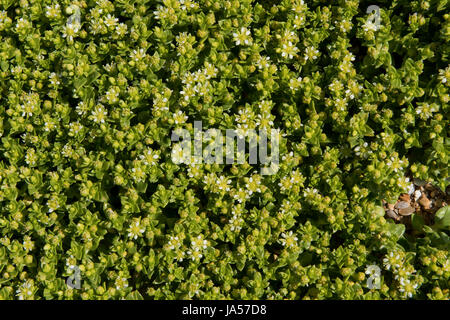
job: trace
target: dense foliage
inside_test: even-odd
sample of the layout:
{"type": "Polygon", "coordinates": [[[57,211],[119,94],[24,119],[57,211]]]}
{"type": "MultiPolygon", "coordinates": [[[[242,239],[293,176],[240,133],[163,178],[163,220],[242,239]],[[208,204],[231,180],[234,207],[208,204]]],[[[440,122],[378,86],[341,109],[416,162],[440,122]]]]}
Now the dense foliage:
{"type": "Polygon", "coordinates": [[[305,0],[260,1],[244,0],[79,0],[0,0],[0,298],[5,299],[370,299],[450,299],[449,225],[450,214],[446,206],[436,214],[436,223],[409,234],[403,225],[386,218],[380,200],[392,201],[410,188],[413,177],[428,181],[444,190],[448,183],[448,115],[450,76],[449,54],[450,22],[448,0],[343,1],[305,0]],[[202,120],[204,128],[280,128],[280,167],[275,175],[261,175],[257,164],[175,164],[172,160],[171,132],[180,126],[192,131],[194,120],[202,120]],[[81,289],[69,288],[65,281],[77,266],[81,272],[81,289]],[[374,265],[381,269],[380,289],[366,287],[374,265]],[[373,4],[380,6],[380,27],[365,9],[373,4]]]}

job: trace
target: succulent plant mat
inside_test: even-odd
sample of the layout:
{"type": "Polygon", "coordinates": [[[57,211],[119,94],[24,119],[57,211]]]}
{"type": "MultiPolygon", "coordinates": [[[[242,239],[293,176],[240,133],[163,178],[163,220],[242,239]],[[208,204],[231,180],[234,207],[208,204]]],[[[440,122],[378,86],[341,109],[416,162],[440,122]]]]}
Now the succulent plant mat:
{"type": "Polygon", "coordinates": [[[424,224],[431,226],[434,224],[434,218],[437,211],[443,207],[447,206],[450,200],[449,188],[445,191],[443,191],[439,188],[419,179],[413,179],[413,184],[408,191],[408,193],[401,194],[395,203],[390,203],[383,200],[383,205],[386,213],[385,216],[399,223],[405,224],[407,233],[415,233],[412,224],[412,216],[416,215],[420,216],[424,224]]]}

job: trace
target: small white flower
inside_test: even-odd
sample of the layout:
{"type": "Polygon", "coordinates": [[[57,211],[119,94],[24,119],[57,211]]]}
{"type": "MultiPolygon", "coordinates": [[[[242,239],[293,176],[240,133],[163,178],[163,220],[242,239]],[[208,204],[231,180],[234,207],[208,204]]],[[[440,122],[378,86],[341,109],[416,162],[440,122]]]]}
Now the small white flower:
{"type": "Polygon", "coordinates": [[[92,120],[97,123],[105,123],[105,120],[107,116],[107,112],[105,108],[102,105],[98,105],[91,113],[92,117],[92,120]]]}
{"type": "Polygon", "coordinates": [[[46,17],[51,18],[57,18],[60,13],[60,6],[57,2],[56,4],[50,6],[46,6],[45,9],[46,9],[45,13],[46,17]]]}
{"type": "Polygon", "coordinates": [[[413,183],[410,183],[408,186],[407,194],[408,193],[410,195],[412,195],[415,191],[415,187],[413,183]]]}
{"type": "Polygon", "coordinates": [[[377,31],[378,30],[378,26],[372,21],[369,21],[369,20],[362,26],[365,32],[373,31],[377,31]]]}
{"type": "Polygon", "coordinates": [[[56,86],[60,84],[59,78],[58,77],[56,73],[52,72],[49,76],[50,82],[52,85],[56,86]]]}
{"type": "Polygon", "coordinates": [[[79,25],[75,24],[67,24],[64,26],[63,33],[63,37],[68,39],[69,41],[73,41],[74,36],[78,33],[79,29],[79,25]]]}
{"type": "Polygon", "coordinates": [[[366,268],[365,272],[368,276],[369,275],[377,274],[379,270],[380,270],[378,266],[374,265],[367,265],[366,268]]]}
{"type": "Polygon", "coordinates": [[[105,18],[104,16],[104,20],[103,20],[106,26],[107,25],[108,27],[112,27],[116,25],[118,21],[118,18],[116,18],[110,14],[108,14],[105,18]]]}
{"type": "Polygon", "coordinates": [[[281,53],[282,57],[292,59],[296,54],[298,50],[298,48],[290,41],[289,40],[287,44],[283,44],[282,47],[281,53]]]}
{"type": "Polygon", "coordinates": [[[181,124],[186,122],[188,118],[188,116],[184,114],[180,109],[178,112],[173,114],[174,123],[177,124],[181,124]]]}
{"type": "Polygon", "coordinates": [[[224,176],[220,176],[217,180],[216,183],[219,190],[226,191],[230,191],[230,185],[232,181],[228,179],[224,176]]]}
{"type": "Polygon", "coordinates": [[[416,200],[417,202],[418,198],[419,200],[422,194],[420,190],[416,190],[415,192],[414,190],[414,197],[416,200]]]}
{"type": "Polygon", "coordinates": [[[281,233],[282,239],[280,239],[281,244],[286,247],[289,248],[296,246],[298,239],[292,231],[287,232],[289,233],[281,233]]]}
{"type": "Polygon", "coordinates": [[[141,49],[133,50],[132,53],[131,52],[130,56],[133,60],[137,62],[143,59],[147,56],[146,53],[144,49],[140,48],[141,49]]]}

